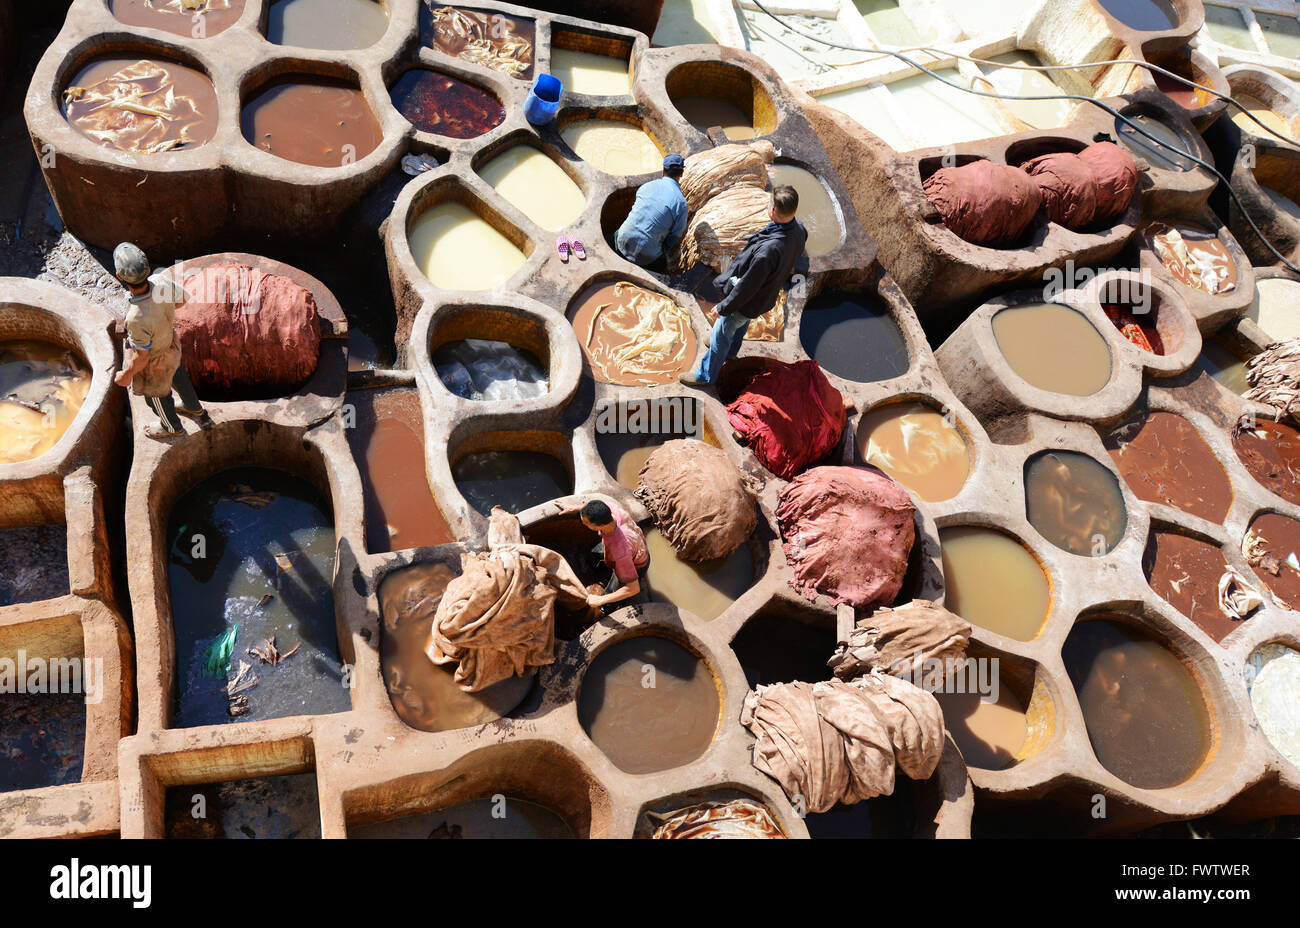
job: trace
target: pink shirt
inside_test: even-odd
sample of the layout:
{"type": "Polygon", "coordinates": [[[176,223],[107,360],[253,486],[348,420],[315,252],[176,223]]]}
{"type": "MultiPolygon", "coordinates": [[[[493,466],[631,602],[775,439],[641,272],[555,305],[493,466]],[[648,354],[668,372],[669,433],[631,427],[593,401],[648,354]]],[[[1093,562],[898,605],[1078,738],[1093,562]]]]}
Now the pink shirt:
{"type": "Polygon", "coordinates": [[[612,567],[620,582],[626,584],[637,578],[637,571],[649,564],[649,555],[644,536],[639,527],[617,506],[610,507],[616,527],[611,533],[601,535],[604,562],[612,567]]]}

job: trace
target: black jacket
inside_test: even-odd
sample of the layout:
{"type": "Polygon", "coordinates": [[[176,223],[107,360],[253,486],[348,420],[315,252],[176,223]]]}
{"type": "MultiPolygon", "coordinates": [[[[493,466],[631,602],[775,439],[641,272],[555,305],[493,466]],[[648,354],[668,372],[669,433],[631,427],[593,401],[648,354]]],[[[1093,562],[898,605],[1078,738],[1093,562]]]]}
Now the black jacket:
{"type": "Polygon", "coordinates": [[[796,219],[786,223],[772,222],[751,236],[744,249],[726,272],[715,279],[715,284],[725,295],[715,308],[716,313],[724,316],[736,313],[751,319],[758,317],[773,307],[803,254],[807,236],[805,227],[796,219]],[[733,277],[738,279],[734,286],[729,282],[733,277]]]}

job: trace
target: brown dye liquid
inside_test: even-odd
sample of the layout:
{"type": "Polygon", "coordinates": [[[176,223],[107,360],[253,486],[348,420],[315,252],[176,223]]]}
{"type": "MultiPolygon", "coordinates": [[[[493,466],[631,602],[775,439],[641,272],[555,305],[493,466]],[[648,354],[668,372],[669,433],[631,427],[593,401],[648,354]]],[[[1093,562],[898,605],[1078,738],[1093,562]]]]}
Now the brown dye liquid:
{"type": "Polygon", "coordinates": [[[1231,292],[1235,287],[1237,277],[1236,264],[1226,247],[1213,231],[1183,223],[1170,224],[1155,222],[1147,226],[1144,233],[1147,246],[1155,252],[1171,275],[1184,285],[1215,295],[1231,292]],[[1176,231],[1186,249],[1185,257],[1170,243],[1169,234],[1171,230],[1176,231]]]}
{"type": "Polygon", "coordinates": [[[1288,425],[1264,419],[1256,419],[1255,429],[1243,430],[1233,436],[1233,445],[1239,459],[1257,482],[1278,496],[1292,503],[1300,504],[1300,433],[1288,425]]]}
{"type": "Polygon", "coordinates": [[[614,281],[589,288],[575,300],[572,324],[594,377],[601,382],[625,385],[659,385],[675,383],[678,375],[692,367],[698,349],[688,312],[667,298],[626,281],[614,281]]]}
{"type": "Polygon", "coordinates": [[[734,104],[713,97],[674,97],[671,102],[685,119],[702,132],[706,132],[713,127],[721,127],[726,137],[733,142],[757,138],[758,134],[749,118],[734,104]]]}
{"type": "MultiPolygon", "coordinates": [[[[1172,101],[1185,109],[1194,109],[1204,105],[1209,101],[1209,95],[1203,91],[1197,90],[1171,77],[1157,73],[1153,73],[1156,86],[1167,97],[1172,101]]],[[[1187,78],[1201,84],[1208,84],[1208,79],[1205,75],[1189,74],[1181,74],[1187,78]]],[[[1161,65],[1176,73],[1181,73],[1169,63],[1161,65]]]]}
{"type": "Polygon", "coordinates": [[[166,838],[301,839],[319,839],[321,835],[320,814],[315,773],[307,773],[205,784],[178,785],[166,789],[164,803],[164,829],[166,838]],[[197,818],[193,815],[195,808],[202,808],[206,814],[197,818]],[[196,800],[197,795],[204,797],[201,806],[196,800]]]}
{"type": "Polygon", "coordinates": [[[422,731],[446,731],[479,725],[498,719],[519,705],[533,685],[534,674],[508,678],[475,693],[466,693],[454,683],[455,665],[436,665],[425,654],[431,640],[433,619],[445,588],[459,572],[448,564],[417,564],[388,574],[379,587],[379,600],[383,623],[381,654],[382,672],[394,710],[405,723],[422,731]]]}
{"type": "Polygon", "coordinates": [[[217,127],[217,105],[215,89],[208,77],[194,69],[171,62],[147,59],[113,58],[97,60],[79,71],[63,94],[64,116],[74,129],[96,142],[131,153],[158,153],[201,146],[213,138],[217,127]]]}
{"type": "Polygon", "coordinates": [[[1117,20],[1132,29],[1142,31],[1164,31],[1178,26],[1179,19],[1171,4],[1163,0],[1097,0],[1102,7],[1117,20]]]}
{"type": "Polygon", "coordinates": [[[516,78],[527,79],[532,76],[535,48],[535,24],[532,20],[513,17],[496,12],[445,6],[426,0],[420,6],[420,33],[423,44],[438,51],[516,78]]]}
{"type": "Polygon", "coordinates": [[[653,773],[690,763],[707,750],[717,729],[720,709],[719,696],[712,673],[703,661],[676,643],[658,636],[642,635],[615,642],[597,655],[584,674],[578,696],[579,721],[591,739],[619,769],[635,774],[653,773]]]}
{"type": "Polygon", "coordinates": [[[1151,411],[1117,428],[1104,438],[1104,444],[1125,481],[1136,496],[1148,502],[1166,504],[1211,521],[1222,522],[1231,506],[1233,493],[1229,479],[1209,446],[1189,421],[1172,413],[1151,411]]]}
{"type": "Polygon", "coordinates": [[[573,480],[562,462],[550,454],[528,451],[489,451],[465,455],[452,466],[452,475],[458,489],[472,507],[486,517],[495,505],[516,514],[534,506],[573,493],[573,480]]]}
{"type": "Polygon", "coordinates": [[[1051,303],[1011,306],[998,312],[992,317],[992,330],[1000,351],[1016,374],[1032,386],[1051,392],[1076,396],[1088,396],[1096,393],[1108,383],[1111,372],[1110,351],[1105,341],[1084,315],[1068,307],[1051,303]]]}
{"type": "Polygon", "coordinates": [[[30,460],[49,451],[65,433],[78,414],[91,386],[91,374],[86,364],[69,350],[51,343],[19,340],[0,342],[0,465],[30,460]]]}
{"type": "Polygon", "coordinates": [[[672,546],[656,527],[644,532],[650,557],[646,578],[651,601],[665,601],[707,620],[717,618],[755,583],[753,558],[748,544],[742,545],[729,556],[701,563],[692,563],[681,560],[672,546]]]}
{"type": "Polygon", "coordinates": [[[1241,624],[1223,613],[1219,606],[1218,581],[1228,567],[1226,560],[1217,546],[1174,531],[1153,530],[1143,561],[1143,569],[1152,590],[1189,618],[1216,641],[1220,641],[1241,624]]]}
{"type": "Polygon", "coordinates": [[[505,108],[494,95],[472,84],[441,73],[420,69],[413,69],[405,73],[391,89],[390,95],[395,108],[418,130],[452,138],[467,139],[482,135],[499,125],[505,118],[505,108]]]}
{"type": "Polygon", "coordinates": [[[1019,541],[999,531],[973,526],[958,526],[941,530],[940,539],[945,586],[945,607],[971,623],[1021,641],[1028,641],[1036,637],[1046,621],[1051,599],[1047,577],[1037,560],[1019,541]]]}
{"type": "Polygon", "coordinates": [[[350,446],[361,471],[364,489],[367,550],[372,554],[423,546],[444,544],[455,540],[431,493],[426,472],[420,404],[415,389],[361,390],[348,394],[347,402],[356,408],[355,426],[346,430],[350,446]]]}
{"type": "Polygon", "coordinates": [[[863,414],[856,431],[856,442],[859,458],[864,462],[880,468],[894,479],[926,501],[944,501],[958,494],[970,473],[970,454],[964,438],[941,414],[922,403],[904,403],[883,406],[863,414]]]}
{"type": "Polygon", "coordinates": [[[1134,787],[1160,789],[1179,785],[1195,775],[1211,747],[1210,721],[1204,696],[1189,670],[1168,649],[1127,624],[1104,618],[1077,622],[1062,648],[1062,657],[1080,705],[1095,756],[1106,769],[1134,787]]]}
{"type": "Polygon", "coordinates": [[[838,246],[843,236],[843,230],[834,198],[820,178],[811,172],[795,165],[785,164],[773,164],[767,167],[772,186],[789,185],[796,189],[799,199],[797,214],[808,234],[805,250],[810,258],[828,254],[838,246]]]}
{"type": "Polygon", "coordinates": [[[266,38],[273,44],[330,50],[349,50],[369,47],[382,38],[388,28],[388,14],[380,0],[279,0],[270,6],[267,16],[266,38]]]}
{"type": "Polygon", "coordinates": [[[391,838],[398,839],[570,839],[575,837],[565,821],[551,809],[523,800],[505,796],[502,803],[490,798],[475,799],[446,808],[377,823],[348,827],[348,837],[359,839],[391,838]]]}
{"type": "Polygon", "coordinates": [[[1300,608],[1300,522],[1275,513],[1264,513],[1251,522],[1249,531],[1260,538],[1270,559],[1264,563],[1251,566],[1255,573],[1284,608],[1293,609],[1300,608]],[[1277,573],[1267,568],[1270,563],[1276,569],[1277,573]]]}
{"type": "Polygon", "coordinates": [[[1062,549],[1081,556],[1100,556],[1112,550],[1123,536],[1126,524],[1126,509],[1118,483],[1111,472],[1087,455],[1075,452],[1058,451],[1042,453],[1031,459],[1025,469],[1025,489],[1028,520],[1046,539],[1062,549]]]}
{"type": "Polygon", "coordinates": [[[687,437],[680,434],[652,433],[633,434],[627,433],[607,433],[596,435],[597,448],[606,469],[620,485],[629,490],[635,491],[640,471],[649,458],[658,447],[667,441],[687,437]]]}
{"type": "Polygon", "coordinates": [[[186,8],[181,0],[110,0],[109,7],[113,16],[124,25],[152,28],[191,38],[210,38],[220,33],[238,21],[245,7],[245,0],[204,0],[197,9],[186,8]]]}
{"type": "Polygon", "coordinates": [[[287,160],[319,167],[341,167],[363,159],[382,142],[382,131],[360,90],[351,87],[318,83],[282,83],[264,91],[245,105],[241,117],[242,134],[253,145],[287,160]]]}
{"type": "Polygon", "coordinates": [[[996,701],[985,702],[978,693],[935,693],[943,712],[946,726],[961,750],[967,764],[981,769],[1000,770],[1014,765],[1027,737],[1028,725],[1023,704],[1007,686],[1001,685],[996,701]]]}

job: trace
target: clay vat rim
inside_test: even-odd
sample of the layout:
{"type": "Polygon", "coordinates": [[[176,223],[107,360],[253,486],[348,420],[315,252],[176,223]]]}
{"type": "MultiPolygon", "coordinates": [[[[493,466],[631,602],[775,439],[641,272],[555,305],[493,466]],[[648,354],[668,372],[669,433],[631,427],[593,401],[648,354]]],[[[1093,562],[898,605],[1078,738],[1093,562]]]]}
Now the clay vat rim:
{"type": "Polygon", "coordinates": [[[765,78],[741,63],[741,55],[757,58],[750,53],[713,44],[713,48],[736,53],[725,57],[691,58],[677,62],[665,71],[659,84],[663,95],[672,109],[672,113],[665,113],[681,132],[691,147],[695,147],[697,137],[708,141],[708,147],[714,147],[705,130],[696,127],[677,110],[674,97],[692,96],[688,94],[673,94],[668,87],[674,83],[674,75],[706,64],[712,70],[717,67],[735,71],[749,79],[754,94],[761,91],[771,108],[775,118],[770,130],[763,131],[757,126],[753,98],[746,104],[738,105],[734,101],[715,94],[701,94],[736,106],[743,116],[748,113],[749,124],[755,133],[754,139],[741,140],[745,144],[772,137],[783,130],[786,117],[785,106],[778,106],[778,96],[765,78]]]}
{"type": "MultiPolygon", "coordinates": [[[[1200,49],[1188,44],[1176,49],[1155,52],[1146,58],[1151,63],[1223,94],[1230,94],[1228,83],[1216,61],[1200,49]],[[1171,59],[1181,59],[1186,62],[1191,74],[1185,74],[1179,68],[1170,66],[1171,59]]],[[[1207,120],[1213,122],[1229,105],[1221,98],[1211,95],[1207,101],[1198,106],[1187,108],[1171,100],[1174,105],[1182,109],[1188,119],[1196,121],[1207,120]]],[[[1153,88],[1162,93],[1156,85],[1151,72],[1146,72],[1153,88]]]]}
{"type": "MultiPolygon", "coordinates": [[[[1188,138],[1183,128],[1170,118],[1170,113],[1150,100],[1137,97],[1118,109],[1119,114],[1129,117],[1141,116],[1158,123],[1169,131],[1185,146],[1189,153],[1203,160],[1212,160],[1203,157],[1201,150],[1205,144],[1198,134],[1194,140],[1188,138]]],[[[1175,176],[1205,174],[1204,169],[1193,163],[1185,170],[1164,167],[1148,161],[1150,171],[1175,176]]],[[[1145,137],[1138,136],[1146,143],[1145,137]]],[[[1171,152],[1172,157],[1179,157],[1171,152]]],[[[1218,179],[1210,178],[1216,183],[1218,179]]]]}
{"type": "MultiPolygon", "coordinates": [[[[1137,390],[1133,389],[1134,360],[1118,353],[1109,332],[1103,329],[1093,317],[1094,309],[1089,298],[1081,291],[1072,288],[1045,298],[1042,291],[1019,291],[996,298],[983,305],[968,318],[983,317],[973,335],[980,341],[987,340],[990,357],[996,357],[1000,364],[991,368],[992,373],[1026,407],[1055,417],[1058,410],[1069,409],[1068,418],[1078,418],[1080,404],[1101,405],[1107,410],[1116,405],[1121,397],[1130,396],[1121,408],[1128,410],[1141,387],[1139,373],[1137,390]],[[1026,380],[1007,359],[993,328],[993,320],[1004,311],[1030,305],[1048,305],[1056,305],[1074,312],[1085,320],[1107,349],[1110,369],[1106,382],[1093,393],[1082,395],[1056,392],[1042,388],[1026,380]],[[1001,367],[1014,379],[1009,382],[1001,367]]],[[[1106,329],[1114,328],[1106,319],[1106,329]]]]}
{"type": "Polygon", "coordinates": [[[1148,353],[1125,338],[1120,338],[1123,349],[1147,371],[1166,375],[1183,373],[1194,366],[1202,351],[1202,337],[1194,316],[1181,296],[1164,280],[1151,275],[1144,282],[1142,272],[1123,268],[1112,268],[1098,273],[1081,291],[1101,308],[1103,289],[1114,281],[1129,280],[1150,290],[1153,306],[1149,314],[1162,341],[1166,341],[1170,335],[1177,335],[1182,343],[1177,350],[1160,354],[1148,353]],[[1162,317],[1172,320],[1167,331],[1162,331],[1158,320],[1162,317]]]}

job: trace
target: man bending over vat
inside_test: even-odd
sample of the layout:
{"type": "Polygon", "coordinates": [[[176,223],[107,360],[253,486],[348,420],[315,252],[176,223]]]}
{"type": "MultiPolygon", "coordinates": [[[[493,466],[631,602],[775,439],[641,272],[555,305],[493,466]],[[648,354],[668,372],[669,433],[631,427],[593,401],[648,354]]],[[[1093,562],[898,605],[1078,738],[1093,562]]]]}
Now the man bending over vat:
{"type": "Polygon", "coordinates": [[[211,424],[208,415],[203,408],[182,362],[181,345],[173,326],[175,308],[186,301],[185,290],[163,272],[150,275],[151,267],[143,251],[131,243],[121,243],[114,250],[115,275],[128,288],[130,305],[126,315],[126,338],[122,368],[114,379],[119,386],[132,388],[137,395],[142,395],[160,421],[143,426],[143,434],[154,439],[171,439],[184,433],[178,414],[197,420],[203,428],[211,424]],[[171,395],[174,388],[184,405],[176,407],[171,395]]]}
{"type": "Polygon", "coordinates": [[[682,238],[687,227],[688,205],[680,187],[680,179],[684,172],[684,158],[679,154],[674,153],[666,156],[663,162],[663,176],[640,187],[631,210],[615,235],[615,246],[620,255],[639,266],[646,267],[659,263],[682,238]]]}
{"type": "Polygon", "coordinates": [[[725,360],[738,354],[749,323],[773,307],[803,254],[807,238],[807,230],[795,217],[798,205],[798,193],[792,186],[782,185],[773,189],[769,224],[749,237],[745,247],[726,271],[711,282],[710,293],[701,292],[700,296],[711,301],[715,295],[722,294],[715,307],[718,317],[705,353],[694,371],[679,376],[680,383],[690,386],[703,386],[715,382],[725,360]]]}
{"type": "Polygon", "coordinates": [[[591,554],[613,570],[612,574],[603,594],[591,594],[588,599],[588,605],[598,608],[640,596],[650,558],[644,535],[634,520],[615,503],[593,498],[578,510],[582,524],[600,535],[600,542],[591,554]]]}

